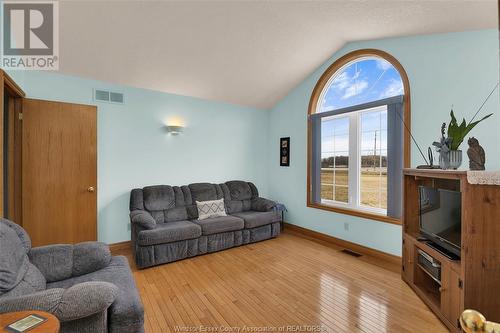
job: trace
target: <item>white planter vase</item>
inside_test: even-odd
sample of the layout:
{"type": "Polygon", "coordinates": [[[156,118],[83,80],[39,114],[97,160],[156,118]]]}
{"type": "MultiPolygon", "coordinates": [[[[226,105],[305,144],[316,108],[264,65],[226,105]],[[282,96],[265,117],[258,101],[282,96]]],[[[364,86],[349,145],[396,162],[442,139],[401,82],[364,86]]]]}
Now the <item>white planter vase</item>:
{"type": "Polygon", "coordinates": [[[444,156],[440,155],[439,162],[440,168],[444,170],[451,169],[457,169],[461,166],[462,162],[462,151],[460,150],[453,150],[449,152],[444,156]]]}

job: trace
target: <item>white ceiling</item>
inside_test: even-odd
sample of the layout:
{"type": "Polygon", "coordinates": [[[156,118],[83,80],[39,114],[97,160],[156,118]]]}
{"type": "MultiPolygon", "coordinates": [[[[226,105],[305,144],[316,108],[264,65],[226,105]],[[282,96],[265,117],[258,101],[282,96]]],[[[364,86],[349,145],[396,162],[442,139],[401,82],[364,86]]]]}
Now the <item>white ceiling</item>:
{"type": "Polygon", "coordinates": [[[374,0],[356,1],[303,1],[299,2],[279,1],[183,1],[179,2],[121,1],[60,1],[60,72],[114,83],[260,108],[270,108],[347,42],[388,37],[470,30],[497,27],[497,2],[476,0],[428,1],[421,0],[391,1],[374,0]]]}

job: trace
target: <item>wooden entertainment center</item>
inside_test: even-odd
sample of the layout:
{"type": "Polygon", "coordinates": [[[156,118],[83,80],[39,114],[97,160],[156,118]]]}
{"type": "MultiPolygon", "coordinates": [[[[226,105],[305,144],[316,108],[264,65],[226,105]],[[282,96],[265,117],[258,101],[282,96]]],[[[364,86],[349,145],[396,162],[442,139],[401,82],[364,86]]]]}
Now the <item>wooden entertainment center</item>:
{"type": "Polygon", "coordinates": [[[467,171],[455,171],[412,169],[404,169],[404,183],[403,246],[402,278],[443,322],[453,332],[460,332],[459,316],[464,309],[473,309],[479,311],[492,321],[500,322],[500,186],[490,185],[474,185],[467,183],[467,171]],[[419,185],[461,192],[461,259],[452,260],[429,245],[421,238],[419,220],[419,185]],[[418,260],[419,249],[441,264],[440,279],[436,279],[418,260]]]}

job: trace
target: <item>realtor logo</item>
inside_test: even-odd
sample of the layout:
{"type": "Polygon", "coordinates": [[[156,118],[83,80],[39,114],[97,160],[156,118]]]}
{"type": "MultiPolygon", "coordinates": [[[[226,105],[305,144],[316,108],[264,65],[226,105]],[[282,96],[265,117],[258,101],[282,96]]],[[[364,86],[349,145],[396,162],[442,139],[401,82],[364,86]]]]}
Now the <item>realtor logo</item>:
{"type": "Polygon", "coordinates": [[[43,70],[58,70],[58,55],[58,3],[54,1],[20,2],[15,1],[4,1],[2,8],[2,53],[1,64],[4,69],[43,70]]]}

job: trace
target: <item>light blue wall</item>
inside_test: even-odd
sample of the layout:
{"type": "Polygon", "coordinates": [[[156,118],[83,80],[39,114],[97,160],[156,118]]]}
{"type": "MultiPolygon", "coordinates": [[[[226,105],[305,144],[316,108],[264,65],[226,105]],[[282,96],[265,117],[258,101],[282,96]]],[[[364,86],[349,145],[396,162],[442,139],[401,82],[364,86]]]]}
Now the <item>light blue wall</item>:
{"type": "MultiPolygon", "coordinates": [[[[125,93],[125,106],[98,103],[98,210],[99,240],[112,243],[129,239],[128,220],[128,202],[130,188],[154,184],[183,184],[200,181],[221,182],[230,179],[246,179],[255,182],[263,194],[285,203],[289,211],[286,216],[288,222],[396,255],[401,253],[401,228],[398,226],[310,208],[306,208],[306,115],[311,92],[319,77],[334,60],[353,50],[363,48],[377,48],[390,53],[402,63],[410,79],[412,106],[412,132],[422,147],[426,147],[438,137],[441,122],[448,121],[450,105],[454,104],[456,115],[470,117],[498,80],[498,33],[493,30],[484,31],[422,36],[351,43],[335,54],[298,86],[269,112],[182,96],[107,84],[102,82],[49,73],[29,72],[9,72],[27,93],[28,97],[96,105],[92,99],[92,88],[108,89],[125,93]],[[278,139],[283,136],[291,136],[291,167],[278,167],[278,139]],[[174,137],[166,135],[162,124],[172,115],[183,119],[187,127],[184,134],[174,137]],[[349,231],[344,230],[344,223],[348,223],[349,231]]],[[[500,170],[500,133],[499,100],[497,91],[481,113],[495,112],[494,116],[470,133],[479,139],[487,154],[487,168],[500,170]]],[[[412,166],[423,163],[413,145],[412,150],[412,166]]]]}
{"type": "MultiPolygon", "coordinates": [[[[306,207],[306,181],[307,111],[311,92],[320,76],[330,64],[343,55],[353,50],[365,48],[374,48],[386,51],[398,59],[405,69],[409,77],[411,90],[412,132],[424,151],[440,136],[440,123],[449,121],[450,107],[453,103],[457,117],[471,117],[499,79],[499,66],[498,32],[494,30],[485,31],[430,35],[349,43],[312,74],[271,110],[269,144],[271,148],[268,155],[270,187],[269,192],[271,197],[285,203],[289,210],[286,216],[287,222],[396,255],[401,255],[401,227],[399,226],[306,207]],[[278,139],[284,136],[291,136],[291,167],[280,167],[278,161],[278,139]],[[344,223],[349,223],[349,231],[344,230],[344,223]]],[[[494,116],[474,129],[471,134],[479,139],[487,153],[487,169],[500,169],[500,137],[499,94],[497,90],[484,108],[482,114],[495,112],[494,116]]],[[[412,166],[424,163],[413,144],[412,149],[412,166]]],[[[464,168],[468,167],[468,158],[464,155],[464,168]]],[[[466,142],[461,148],[467,150],[466,142]]]]}
{"type": "Polygon", "coordinates": [[[13,71],[9,73],[30,98],[35,98],[98,105],[98,239],[109,244],[130,239],[128,211],[129,193],[132,188],[156,184],[169,184],[180,185],[196,182],[221,182],[233,179],[243,179],[255,182],[262,194],[267,193],[266,170],[266,150],[268,127],[268,115],[266,111],[146,90],[106,84],[102,82],[49,73],[13,71]],[[92,98],[92,88],[106,89],[123,92],[125,96],[125,105],[95,103],[92,98]],[[186,128],[182,135],[174,136],[167,135],[164,126],[166,120],[173,115],[184,120],[186,128]]]}

